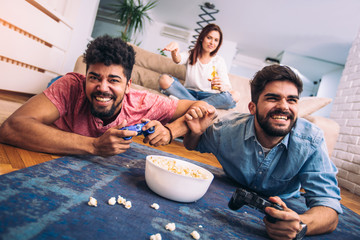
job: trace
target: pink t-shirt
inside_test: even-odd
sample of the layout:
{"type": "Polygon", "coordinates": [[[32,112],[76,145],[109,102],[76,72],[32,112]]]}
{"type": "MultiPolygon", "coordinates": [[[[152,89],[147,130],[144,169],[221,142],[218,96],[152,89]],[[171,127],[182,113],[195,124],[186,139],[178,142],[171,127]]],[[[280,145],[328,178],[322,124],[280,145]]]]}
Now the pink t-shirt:
{"type": "Polygon", "coordinates": [[[57,108],[60,114],[60,118],[54,122],[55,126],[62,130],[75,133],[86,136],[97,137],[102,135],[108,129],[119,125],[125,120],[127,120],[127,126],[140,123],[142,118],[153,120],[157,120],[164,124],[170,121],[174,114],[177,107],[178,101],[148,92],[131,89],[129,93],[124,96],[122,107],[121,111],[115,120],[104,127],[102,120],[93,116],[90,111],[90,104],[86,96],[85,89],[85,85],[86,79],[84,75],[73,73],[69,73],[55,82],[43,92],[57,108]]]}

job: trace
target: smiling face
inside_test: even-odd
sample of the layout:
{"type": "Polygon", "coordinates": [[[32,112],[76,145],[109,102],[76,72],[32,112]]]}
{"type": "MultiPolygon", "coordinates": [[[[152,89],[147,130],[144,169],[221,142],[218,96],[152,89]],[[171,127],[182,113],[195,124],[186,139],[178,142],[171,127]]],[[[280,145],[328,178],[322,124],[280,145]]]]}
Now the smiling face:
{"type": "Polygon", "coordinates": [[[212,30],[214,31],[210,31],[204,38],[202,42],[202,47],[204,52],[205,51],[210,53],[216,50],[219,44],[220,40],[220,34],[218,31],[212,30]]]}
{"type": "Polygon", "coordinates": [[[299,94],[295,85],[289,81],[272,81],[267,84],[264,90],[260,95],[257,104],[251,102],[249,105],[249,109],[251,114],[255,115],[255,130],[259,140],[266,138],[273,138],[276,142],[283,138],[287,134],[288,134],[296,122],[298,113],[298,104],[299,94]]]}
{"type": "Polygon", "coordinates": [[[123,100],[125,94],[129,92],[131,80],[127,81],[123,71],[123,67],[120,65],[113,65],[107,66],[102,63],[97,63],[89,66],[87,73],[86,80],[86,95],[91,105],[91,111],[94,116],[99,118],[103,120],[107,120],[115,118],[119,113],[121,109],[123,100]]]}

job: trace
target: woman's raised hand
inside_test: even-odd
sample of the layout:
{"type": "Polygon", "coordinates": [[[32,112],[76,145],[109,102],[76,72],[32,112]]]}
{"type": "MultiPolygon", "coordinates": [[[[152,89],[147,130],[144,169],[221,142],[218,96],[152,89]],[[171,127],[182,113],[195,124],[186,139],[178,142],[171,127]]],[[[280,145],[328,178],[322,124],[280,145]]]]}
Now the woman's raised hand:
{"type": "Polygon", "coordinates": [[[167,51],[174,52],[176,54],[179,50],[179,46],[177,42],[172,42],[168,44],[163,50],[163,51],[167,51]]]}
{"type": "Polygon", "coordinates": [[[164,51],[169,51],[171,52],[171,56],[173,60],[175,63],[179,63],[181,61],[181,57],[179,53],[179,46],[177,42],[172,42],[166,46],[163,50],[164,51]]]}

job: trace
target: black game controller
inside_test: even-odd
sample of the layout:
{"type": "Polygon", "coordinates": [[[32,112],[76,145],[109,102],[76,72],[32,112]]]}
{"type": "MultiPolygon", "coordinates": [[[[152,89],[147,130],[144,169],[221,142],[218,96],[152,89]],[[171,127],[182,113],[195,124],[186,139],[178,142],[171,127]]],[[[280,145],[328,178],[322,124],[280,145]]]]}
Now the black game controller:
{"type": "MultiPolygon", "coordinates": [[[[143,134],[145,137],[150,134],[154,133],[155,129],[155,127],[154,126],[144,131],[142,131],[142,127],[146,125],[148,122],[147,120],[147,122],[136,124],[134,125],[121,128],[120,130],[124,130],[135,131],[137,132],[137,136],[143,134]]],[[[127,140],[133,139],[132,138],[132,136],[128,137],[125,137],[122,139],[127,140]]]]}
{"type": "Polygon", "coordinates": [[[265,208],[268,207],[272,207],[279,210],[283,210],[283,208],[279,205],[275,203],[270,202],[270,201],[254,192],[248,191],[242,188],[238,188],[233,194],[228,204],[228,207],[233,210],[237,210],[243,206],[243,205],[247,205],[265,214],[268,221],[272,223],[275,223],[278,219],[275,218],[269,215],[265,212],[265,208]]]}

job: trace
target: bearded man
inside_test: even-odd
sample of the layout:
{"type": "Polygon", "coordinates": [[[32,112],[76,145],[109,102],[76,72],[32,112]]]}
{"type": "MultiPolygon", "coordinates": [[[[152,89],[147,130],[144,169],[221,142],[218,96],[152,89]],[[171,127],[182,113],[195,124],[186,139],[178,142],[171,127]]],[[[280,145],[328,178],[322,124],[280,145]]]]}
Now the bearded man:
{"type": "Polygon", "coordinates": [[[144,142],[154,146],[166,145],[176,137],[184,135],[187,131],[184,114],[194,107],[208,110],[214,114],[215,108],[205,102],[185,100],[176,100],[144,91],[138,91],[130,88],[131,84],[131,75],[135,59],[135,52],[131,46],[119,38],[114,38],[106,35],[97,38],[89,43],[84,54],[84,60],[86,64],[86,76],[78,73],[69,73],[57,80],[41,93],[33,97],[10,116],[0,127],[0,142],[35,151],[58,154],[90,154],[104,156],[110,156],[125,152],[130,146],[132,139],[127,139],[138,134],[136,131],[121,129],[126,126],[147,122],[141,129],[146,132],[150,128],[155,131],[144,138],[144,142]]]}
{"type": "Polygon", "coordinates": [[[326,233],[335,230],[338,222],[338,214],[342,213],[340,202],[340,191],[337,185],[336,175],[337,170],[328,155],[323,133],[318,127],[304,119],[298,118],[298,100],[303,87],[302,81],[290,67],[282,65],[271,65],[264,68],[258,72],[250,82],[251,88],[251,101],[248,106],[250,114],[233,113],[212,124],[212,114],[204,112],[196,116],[186,116],[190,132],[184,137],[184,144],[188,149],[213,153],[221,164],[226,174],[242,186],[267,197],[273,202],[280,204],[285,209],[282,211],[267,207],[266,212],[273,217],[282,220],[273,223],[264,218],[267,232],[272,239],[293,239],[300,234],[312,235],[326,233]],[[305,192],[304,196],[309,209],[304,214],[299,214],[288,208],[282,200],[300,196],[301,187],[305,192]]]}

